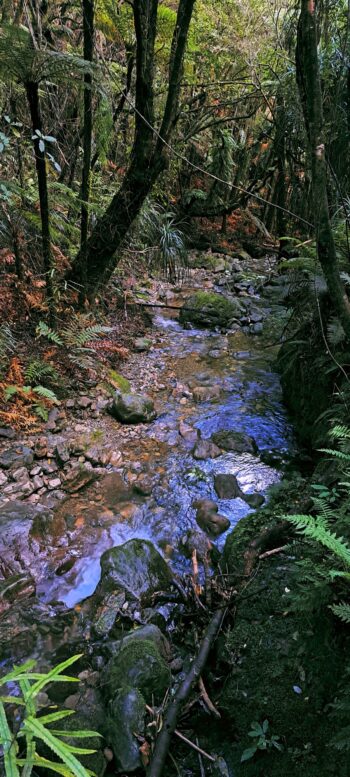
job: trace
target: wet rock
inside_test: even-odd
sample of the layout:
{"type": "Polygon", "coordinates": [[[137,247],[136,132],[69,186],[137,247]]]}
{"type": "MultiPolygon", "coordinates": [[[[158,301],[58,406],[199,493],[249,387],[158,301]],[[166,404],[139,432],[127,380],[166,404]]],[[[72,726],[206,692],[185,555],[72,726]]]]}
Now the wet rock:
{"type": "Polygon", "coordinates": [[[93,401],[90,397],[84,396],[83,396],[78,399],[78,406],[84,410],[88,408],[92,405],[93,401]]]}
{"type": "Polygon", "coordinates": [[[212,500],[206,499],[200,499],[193,502],[193,506],[196,510],[196,520],[199,526],[205,531],[214,536],[218,536],[224,532],[230,527],[230,523],[229,519],[223,516],[218,513],[218,506],[212,500]]]}
{"type": "Polygon", "coordinates": [[[15,470],[11,472],[12,479],[17,482],[21,481],[24,482],[29,480],[29,475],[28,471],[26,467],[21,467],[17,470],[15,470]]]}
{"type": "Polygon", "coordinates": [[[188,442],[193,444],[198,440],[199,436],[199,431],[191,426],[187,424],[182,420],[179,425],[179,432],[180,436],[188,442]]]}
{"type": "Polygon", "coordinates": [[[261,494],[257,493],[252,493],[254,494],[242,494],[242,497],[244,500],[251,508],[256,509],[260,507],[264,504],[265,500],[263,496],[261,494]]]}
{"type": "Polygon", "coordinates": [[[13,501],[1,507],[0,508],[0,552],[1,564],[4,569],[8,568],[12,573],[17,574],[28,573],[35,574],[37,570],[35,568],[35,558],[36,556],[35,547],[32,547],[32,538],[31,534],[33,525],[35,520],[38,516],[44,521],[50,518],[52,514],[49,510],[45,510],[36,506],[25,504],[17,501],[13,501]]]}
{"type": "Polygon", "coordinates": [[[98,476],[95,470],[89,468],[81,464],[68,472],[62,486],[65,491],[71,494],[79,491],[94,481],[98,476]]]}
{"type": "Polygon", "coordinates": [[[156,647],[164,659],[168,659],[170,655],[170,647],[168,642],[160,630],[155,624],[150,623],[146,625],[133,630],[123,636],[123,638],[110,644],[109,648],[114,655],[116,655],[125,648],[130,646],[133,642],[141,640],[147,640],[152,642],[156,647]]]}
{"type": "Polygon", "coordinates": [[[36,440],[34,447],[34,453],[36,458],[39,459],[44,458],[47,456],[48,450],[48,442],[46,437],[42,436],[36,440]]]}
{"type": "Polygon", "coordinates": [[[23,467],[29,467],[33,463],[34,457],[33,450],[25,446],[19,445],[21,446],[14,447],[7,449],[0,454],[0,467],[6,470],[23,467]]]}
{"type": "Polygon", "coordinates": [[[35,583],[32,577],[25,573],[21,574],[13,575],[0,582],[0,613],[4,612],[20,599],[26,599],[29,597],[34,596],[36,588],[35,583]]]}
{"type": "Polygon", "coordinates": [[[196,402],[206,402],[215,399],[219,398],[221,392],[221,388],[217,384],[213,386],[199,386],[193,389],[193,397],[196,402]]]}
{"type": "Polygon", "coordinates": [[[123,393],[116,391],[110,409],[111,415],[121,422],[126,424],[143,423],[147,423],[153,421],[156,417],[156,413],[153,402],[148,396],[141,394],[123,393]]]}
{"type": "Polygon", "coordinates": [[[134,342],[134,350],[141,353],[142,352],[149,351],[150,348],[152,344],[151,340],[145,337],[139,337],[141,338],[136,338],[134,342]]]}
{"type": "Polygon", "coordinates": [[[189,324],[200,327],[211,328],[227,328],[233,320],[239,318],[243,311],[240,303],[236,300],[229,300],[220,294],[212,292],[204,292],[200,291],[190,297],[180,311],[180,323],[184,325],[189,324]]]}
{"type": "Polygon", "coordinates": [[[232,474],[216,474],[214,477],[214,487],[217,494],[220,499],[234,499],[242,496],[242,492],[236,477],[232,474]]]}
{"type": "Polygon", "coordinates": [[[142,496],[151,496],[154,486],[154,481],[149,476],[145,475],[137,478],[137,479],[133,484],[133,489],[136,494],[140,494],[142,496]]]}
{"type": "Polygon", "coordinates": [[[107,594],[99,605],[93,617],[93,630],[97,637],[107,636],[112,630],[119,616],[123,606],[125,603],[125,591],[119,591],[121,592],[107,594]]]}
{"type": "Polygon", "coordinates": [[[216,458],[221,455],[221,451],[219,447],[214,443],[210,440],[205,440],[199,439],[196,444],[192,454],[194,459],[199,460],[205,460],[211,458],[216,458]]]}
{"type": "Polygon", "coordinates": [[[8,481],[6,476],[1,470],[0,472],[0,486],[4,486],[8,481]]]}
{"type": "Polygon", "coordinates": [[[103,687],[108,698],[113,699],[121,689],[136,688],[141,692],[146,702],[151,704],[154,697],[156,703],[160,703],[171,682],[171,674],[169,669],[156,646],[152,641],[144,639],[135,640],[126,646],[114,657],[108,663],[102,678],[103,687]]]}
{"type": "Polygon", "coordinates": [[[56,462],[49,460],[51,461],[44,461],[42,464],[42,471],[43,471],[45,475],[51,475],[57,472],[58,472],[58,466],[56,462]]]}
{"type": "Polygon", "coordinates": [[[15,438],[16,434],[15,430],[9,427],[0,427],[0,438],[8,439],[11,440],[15,438]]]}
{"type": "Polygon", "coordinates": [[[92,464],[96,466],[106,466],[110,463],[111,455],[111,450],[105,447],[94,446],[87,449],[84,453],[86,459],[92,464]]]}
{"type": "Polygon", "coordinates": [[[120,772],[133,772],[142,766],[140,754],[140,743],[136,736],[136,734],[142,737],[145,732],[145,701],[141,693],[135,688],[130,688],[118,692],[109,705],[107,725],[108,733],[108,740],[115,757],[117,770],[120,772]]]}
{"type": "Polygon", "coordinates": [[[258,450],[257,444],[253,437],[242,432],[228,430],[224,430],[214,433],[212,437],[213,442],[223,450],[227,451],[231,451],[239,453],[249,453],[255,455],[257,454],[258,450]]]}
{"type": "Polygon", "coordinates": [[[142,596],[148,596],[156,590],[168,590],[172,580],[172,575],[165,561],[155,548],[151,542],[145,540],[133,539],[119,546],[106,551],[101,558],[101,579],[96,593],[107,593],[118,589],[125,590],[134,598],[138,599],[142,596]]]}
{"type": "Polygon", "coordinates": [[[70,458],[70,454],[68,449],[65,443],[58,443],[55,448],[54,451],[55,456],[60,467],[62,467],[68,462],[70,458]]]}
{"type": "Polygon", "coordinates": [[[211,542],[206,534],[198,529],[192,529],[183,536],[181,542],[186,556],[190,558],[195,550],[198,558],[198,559],[203,560],[208,559],[213,547],[211,542]]]}
{"type": "Polygon", "coordinates": [[[54,407],[49,413],[48,420],[46,424],[46,429],[54,433],[64,430],[66,423],[66,415],[64,411],[58,407],[54,407]]]}

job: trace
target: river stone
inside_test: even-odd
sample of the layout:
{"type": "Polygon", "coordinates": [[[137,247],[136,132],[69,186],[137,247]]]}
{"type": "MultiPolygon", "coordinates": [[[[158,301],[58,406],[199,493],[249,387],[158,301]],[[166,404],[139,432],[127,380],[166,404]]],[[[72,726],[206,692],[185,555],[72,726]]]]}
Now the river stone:
{"type": "Polygon", "coordinates": [[[200,499],[193,502],[193,506],[196,510],[196,520],[201,529],[214,536],[218,536],[227,530],[230,526],[230,522],[228,518],[219,514],[217,505],[214,501],[207,499],[200,499]]]}
{"type": "Polygon", "coordinates": [[[134,772],[142,766],[140,754],[140,741],[136,738],[135,733],[143,738],[145,731],[145,701],[141,693],[135,688],[131,688],[120,691],[111,702],[109,706],[109,713],[107,722],[108,736],[108,740],[115,757],[117,770],[120,772],[134,772]]]}
{"type": "Polygon", "coordinates": [[[232,474],[216,474],[214,477],[214,487],[217,494],[220,499],[234,499],[243,496],[238,482],[236,477],[232,474]]]}
{"type": "Polygon", "coordinates": [[[218,384],[213,386],[198,386],[194,388],[192,392],[193,398],[196,402],[206,402],[215,399],[219,398],[221,392],[221,388],[218,384]]]}
{"type": "Polygon", "coordinates": [[[91,483],[99,477],[98,473],[94,470],[87,467],[82,464],[71,469],[67,474],[62,486],[65,491],[72,494],[77,492],[91,483]]]}
{"type": "Polygon", "coordinates": [[[113,699],[119,690],[132,687],[138,689],[144,697],[147,703],[152,704],[152,698],[157,703],[161,702],[171,683],[171,673],[154,642],[144,639],[136,639],[123,648],[116,656],[112,657],[105,669],[105,673],[102,679],[104,691],[109,698],[113,699]]]}
{"type": "Polygon", "coordinates": [[[151,641],[159,651],[162,656],[166,659],[170,657],[170,648],[169,644],[159,628],[154,624],[150,623],[135,629],[126,634],[119,640],[112,643],[108,646],[112,653],[116,655],[123,649],[130,646],[134,641],[144,640],[151,641]]]}
{"type": "Polygon", "coordinates": [[[41,507],[23,503],[18,501],[13,501],[0,507],[0,556],[4,569],[9,568],[13,574],[22,574],[23,572],[36,575],[37,570],[35,560],[37,553],[32,541],[32,530],[35,522],[39,517],[43,522],[52,520],[52,512],[41,507]]]}
{"type": "Polygon", "coordinates": [[[244,495],[242,492],[242,498],[251,508],[256,509],[260,507],[264,504],[265,500],[263,496],[261,494],[257,493],[249,494],[245,493],[244,495]]]}
{"type": "Polygon", "coordinates": [[[238,319],[242,314],[243,310],[241,304],[236,300],[229,300],[222,295],[214,292],[204,292],[200,291],[191,296],[180,310],[179,320],[182,325],[191,324],[195,326],[207,328],[228,328],[233,319],[238,319]]]}
{"type": "Polygon", "coordinates": [[[249,435],[242,432],[228,430],[224,430],[214,433],[212,437],[213,442],[223,450],[227,451],[231,451],[239,453],[249,453],[255,455],[259,452],[255,439],[249,435]]]}
{"type": "Polygon", "coordinates": [[[221,455],[221,451],[219,447],[209,440],[199,439],[196,444],[192,453],[194,459],[199,460],[206,460],[210,458],[216,458],[221,455]]]}
{"type": "Polygon", "coordinates": [[[114,395],[110,411],[111,415],[122,423],[128,424],[147,423],[153,421],[156,417],[156,413],[153,401],[146,395],[135,393],[123,393],[117,390],[114,395]]]}
{"type": "Polygon", "coordinates": [[[149,350],[153,342],[149,339],[144,337],[139,337],[141,338],[136,338],[134,342],[134,350],[137,352],[144,352],[149,350]]]}
{"type": "Polygon", "coordinates": [[[34,459],[34,455],[33,450],[25,446],[18,446],[7,449],[0,454],[0,467],[6,470],[8,469],[24,467],[28,467],[32,464],[34,459]]]}
{"type": "Polygon", "coordinates": [[[143,595],[147,596],[157,590],[168,590],[172,580],[172,575],[165,561],[151,542],[140,539],[133,539],[121,545],[106,551],[101,558],[101,580],[98,587],[98,592],[104,594],[118,589],[125,590],[138,600],[143,595]]]}
{"type": "Polygon", "coordinates": [[[10,440],[15,438],[16,434],[15,430],[10,427],[0,427],[0,438],[8,439],[10,440]]]}

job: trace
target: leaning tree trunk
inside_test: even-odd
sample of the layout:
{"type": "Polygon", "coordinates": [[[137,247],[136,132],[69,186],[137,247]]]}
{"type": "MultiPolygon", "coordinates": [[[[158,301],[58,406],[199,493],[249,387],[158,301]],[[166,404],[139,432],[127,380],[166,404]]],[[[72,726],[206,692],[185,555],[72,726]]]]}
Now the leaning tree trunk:
{"type": "Polygon", "coordinates": [[[33,140],[39,195],[41,222],[42,248],[43,260],[48,303],[51,319],[55,316],[53,285],[53,272],[54,266],[51,247],[49,203],[46,166],[45,148],[42,148],[42,142],[36,132],[37,129],[42,135],[43,131],[43,127],[41,118],[39,96],[39,88],[37,82],[27,82],[26,87],[26,92],[30,111],[33,135],[33,140]]]}
{"type": "MultiPolygon", "coordinates": [[[[87,247],[89,216],[89,209],[91,154],[92,134],[93,125],[92,118],[92,78],[91,73],[86,73],[84,77],[84,119],[83,142],[83,162],[81,192],[81,233],[80,256],[81,267],[80,271],[82,283],[82,287],[80,297],[82,303],[84,300],[85,294],[87,267],[87,247]]],[[[94,5],[93,0],[83,0],[83,23],[84,45],[84,59],[92,63],[93,57],[94,31],[94,5]]]]}
{"type": "MultiPolygon", "coordinates": [[[[154,51],[157,28],[157,14],[159,0],[134,0],[133,9],[136,40],[136,89],[135,112],[135,136],[130,165],[119,190],[113,198],[106,212],[97,222],[87,242],[86,249],[86,293],[91,298],[103,283],[109,279],[118,261],[116,254],[157,179],[167,164],[168,144],[176,118],[183,62],[187,38],[195,0],[179,0],[177,18],[172,43],[169,68],[169,86],[161,125],[158,134],[154,130],[154,51]]],[[[79,252],[68,278],[76,282],[82,283],[81,268],[81,257],[79,252]]]]}
{"type": "Polygon", "coordinates": [[[301,11],[298,24],[297,46],[296,53],[297,78],[311,155],[311,165],[314,211],[318,256],[327,284],[334,308],[349,339],[350,339],[350,303],[340,277],[329,212],[329,207],[327,191],[327,166],[325,152],[324,126],[321,84],[317,48],[317,36],[316,5],[315,0],[301,0],[301,11]]]}

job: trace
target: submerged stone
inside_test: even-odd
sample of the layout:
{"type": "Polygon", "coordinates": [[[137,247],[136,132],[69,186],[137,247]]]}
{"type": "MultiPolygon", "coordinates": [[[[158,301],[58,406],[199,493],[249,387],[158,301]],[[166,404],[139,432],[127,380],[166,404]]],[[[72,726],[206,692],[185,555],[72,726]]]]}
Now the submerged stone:
{"type": "Polygon", "coordinates": [[[249,453],[255,455],[258,451],[257,443],[253,437],[245,433],[232,430],[223,430],[213,434],[212,437],[213,442],[223,450],[227,451],[231,451],[239,453],[249,453]]]}
{"type": "Polygon", "coordinates": [[[242,496],[242,492],[236,477],[232,474],[216,474],[214,477],[214,487],[217,494],[220,499],[234,499],[242,496]]]}
{"type": "Polygon", "coordinates": [[[218,507],[214,501],[207,499],[200,499],[193,502],[193,506],[196,510],[196,520],[199,526],[206,532],[214,536],[218,536],[227,530],[230,526],[230,522],[228,518],[219,514],[218,511],[218,507]]]}

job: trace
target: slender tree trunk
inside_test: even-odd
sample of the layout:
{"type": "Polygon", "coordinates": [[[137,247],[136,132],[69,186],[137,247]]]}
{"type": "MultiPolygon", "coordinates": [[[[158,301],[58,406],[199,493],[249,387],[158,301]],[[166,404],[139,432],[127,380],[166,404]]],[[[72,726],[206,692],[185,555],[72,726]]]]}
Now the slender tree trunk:
{"type": "Polygon", "coordinates": [[[314,210],[318,256],[335,310],[340,320],[348,338],[350,338],[350,303],[340,277],[333,235],[330,220],[327,190],[327,167],[326,163],[322,98],[317,46],[316,4],[314,0],[301,0],[301,11],[298,25],[297,48],[296,52],[297,78],[311,154],[311,164],[314,210]]]}
{"type": "MultiPolygon", "coordinates": [[[[52,320],[55,314],[53,287],[53,272],[54,266],[51,247],[50,226],[49,203],[46,168],[45,149],[41,149],[40,137],[35,136],[33,140],[38,185],[40,209],[41,221],[42,249],[47,295],[50,314],[52,320]]],[[[30,111],[33,134],[33,137],[38,129],[42,134],[43,128],[40,111],[39,90],[38,83],[29,81],[26,85],[26,92],[30,111]]]]}
{"type": "Polygon", "coordinates": [[[283,95],[279,89],[276,100],[277,104],[276,109],[276,127],[275,146],[277,158],[277,177],[275,193],[275,203],[281,207],[276,212],[277,234],[279,238],[285,236],[285,218],[286,198],[286,183],[285,162],[286,154],[285,131],[285,109],[283,95]]]}
{"type": "MultiPolygon", "coordinates": [[[[188,32],[195,0],[179,0],[177,19],[172,43],[169,70],[169,85],[164,112],[158,138],[155,142],[154,122],[154,50],[157,27],[157,13],[159,0],[134,0],[133,9],[136,40],[136,81],[135,136],[130,165],[119,190],[113,198],[105,214],[99,219],[86,244],[86,292],[90,298],[100,286],[109,279],[117,263],[115,256],[132,224],[139,213],[156,180],[167,165],[167,146],[175,120],[181,80],[183,61],[188,32]]],[[[81,282],[81,260],[79,251],[68,279],[81,282]]]]}
{"type": "MultiPolygon", "coordinates": [[[[85,294],[87,271],[86,258],[87,260],[87,242],[88,236],[89,214],[90,181],[91,171],[91,152],[93,123],[92,110],[92,78],[90,73],[86,73],[84,77],[84,122],[83,145],[83,163],[81,193],[82,206],[81,211],[81,233],[80,256],[81,267],[80,272],[82,284],[81,302],[84,302],[85,294]]],[[[83,23],[84,45],[84,59],[92,63],[93,60],[94,28],[94,7],[93,0],[83,0],[83,23]]]]}

